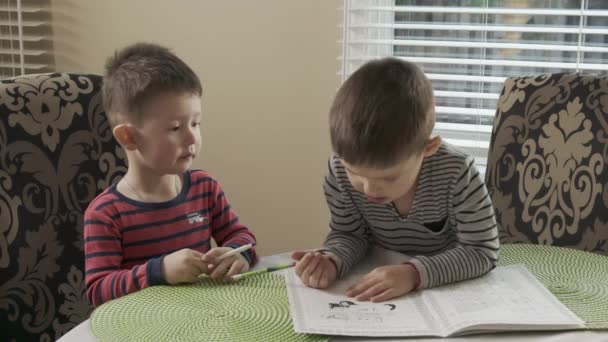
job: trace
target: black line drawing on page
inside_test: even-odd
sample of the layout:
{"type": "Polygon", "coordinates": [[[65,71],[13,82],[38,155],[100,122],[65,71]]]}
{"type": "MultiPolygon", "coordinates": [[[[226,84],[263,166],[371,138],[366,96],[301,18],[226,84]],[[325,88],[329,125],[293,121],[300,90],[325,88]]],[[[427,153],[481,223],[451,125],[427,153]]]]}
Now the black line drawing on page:
{"type": "Polygon", "coordinates": [[[328,303],[329,309],[327,314],[323,315],[323,318],[331,320],[336,320],[343,321],[343,323],[354,322],[362,323],[360,322],[382,323],[385,318],[391,315],[391,312],[396,309],[396,304],[376,303],[355,303],[351,301],[341,301],[337,303],[328,303]]]}

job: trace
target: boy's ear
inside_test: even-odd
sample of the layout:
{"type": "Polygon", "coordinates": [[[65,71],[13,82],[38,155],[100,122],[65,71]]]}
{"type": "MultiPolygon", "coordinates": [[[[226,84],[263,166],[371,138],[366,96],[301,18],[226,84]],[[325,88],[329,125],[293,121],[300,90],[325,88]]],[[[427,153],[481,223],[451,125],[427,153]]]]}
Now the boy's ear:
{"type": "Polygon", "coordinates": [[[127,124],[122,123],[115,126],[113,130],[113,134],[116,139],[122,147],[128,150],[135,150],[137,147],[135,136],[135,131],[133,126],[127,124]]]}
{"type": "Polygon", "coordinates": [[[437,152],[441,144],[442,140],[440,136],[434,136],[429,139],[426,144],[424,148],[424,156],[427,157],[432,155],[437,152]]]}

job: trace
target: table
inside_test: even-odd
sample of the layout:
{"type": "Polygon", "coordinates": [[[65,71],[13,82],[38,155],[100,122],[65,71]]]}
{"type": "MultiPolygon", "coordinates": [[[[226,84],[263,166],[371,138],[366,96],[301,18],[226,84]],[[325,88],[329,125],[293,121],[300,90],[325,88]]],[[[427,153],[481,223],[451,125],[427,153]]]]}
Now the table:
{"type": "MultiPolygon", "coordinates": [[[[447,338],[416,338],[390,339],[382,338],[381,342],[422,340],[426,342],[430,342],[483,341],[518,342],[530,341],[551,342],[593,342],[608,341],[608,330],[585,330],[583,331],[555,332],[529,332],[515,333],[483,334],[479,335],[447,338]]],[[[92,334],[89,320],[86,320],[70,331],[58,340],[58,342],[92,342],[97,341],[92,334]]],[[[262,257],[254,269],[264,268],[269,266],[289,262],[289,253],[283,253],[270,256],[262,257]]],[[[370,338],[336,337],[332,341],[349,342],[378,341],[370,338]]]]}

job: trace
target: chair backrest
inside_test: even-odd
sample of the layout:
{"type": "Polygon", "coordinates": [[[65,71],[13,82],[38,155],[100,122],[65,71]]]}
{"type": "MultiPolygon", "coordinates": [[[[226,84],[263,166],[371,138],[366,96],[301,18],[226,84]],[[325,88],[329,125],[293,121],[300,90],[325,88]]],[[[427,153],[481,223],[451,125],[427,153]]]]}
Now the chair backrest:
{"type": "Polygon", "coordinates": [[[83,212],[93,198],[126,172],[126,160],[124,152],[114,140],[102,106],[100,76],[54,73],[18,77],[0,82],[0,328],[3,341],[54,340],[88,317],[91,311],[85,295],[84,277],[83,212]]]}
{"type": "Polygon", "coordinates": [[[600,253],[608,255],[608,139],[608,76],[602,76],[571,73],[554,74],[506,79],[500,98],[493,127],[486,176],[486,182],[495,207],[502,243],[527,242],[567,247],[600,253]]]}

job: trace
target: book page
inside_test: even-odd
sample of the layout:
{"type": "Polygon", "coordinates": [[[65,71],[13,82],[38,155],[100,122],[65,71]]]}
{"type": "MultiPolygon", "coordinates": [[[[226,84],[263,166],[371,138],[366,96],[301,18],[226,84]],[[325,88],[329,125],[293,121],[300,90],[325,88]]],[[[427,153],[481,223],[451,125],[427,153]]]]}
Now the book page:
{"type": "Polygon", "coordinates": [[[469,329],[473,330],[480,329],[495,331],[499,330],[554,329],[564,329],[581,327],[585,324],[560,302],[522,265],[498,267],[483,277],[437,288],[423,291],[424,302],[431,307],[446,325],[445,335],[469,329]]]}
{"type": "Polygon", "coordinates": [[[447,336],[469,332],[533,330],[563,330],[583,327],[584,323],[560,302],[522,265],[498,267],[482,277],[436,288],[418,291],[381,303],[359,302],[344,295],[346,290],[360,278],[375,267],[405,262],[408,258],[401,254],[376,248],[371,251],[364,261],[352,270],[350,275],[325,291],[304,286],[292,269],[286,273],[286,282],[295,332],[355,336],[447,336]]]}
{"type": "Polygon", "coordinates": [[[344,295],[348,287],[361,277],[361,274],[354,274],[338,282],[331,288],[324,290],[313,289],[305,286],[295,274],[292,268],[286,275],[286,280],[293,324],[295,332],[337,335],[362,336],[411,336],[434,335],[439,334],[439,328],[433,324],[436,320],[429,316],[422,303],[419,293],[414,293],[397,299],[379,303],[359,302],[344,295]]]}
{"type": "Polygon", "coordinates": [[[378,247],[372,247],[364,260],[351,270],[348,276],[335,283],[332,287],[323,290],[313,289],[305,286],[291,269],[286,275],[286,281],[295,332],[356,336],[438,336],[441,330],[437,317],[428,312],[417,291],[403,297],[381,303],[359,302],[345,295],[346,290],[363,276],[378,266],[403,263],[410,258],[405,255],[378,247]]]}

